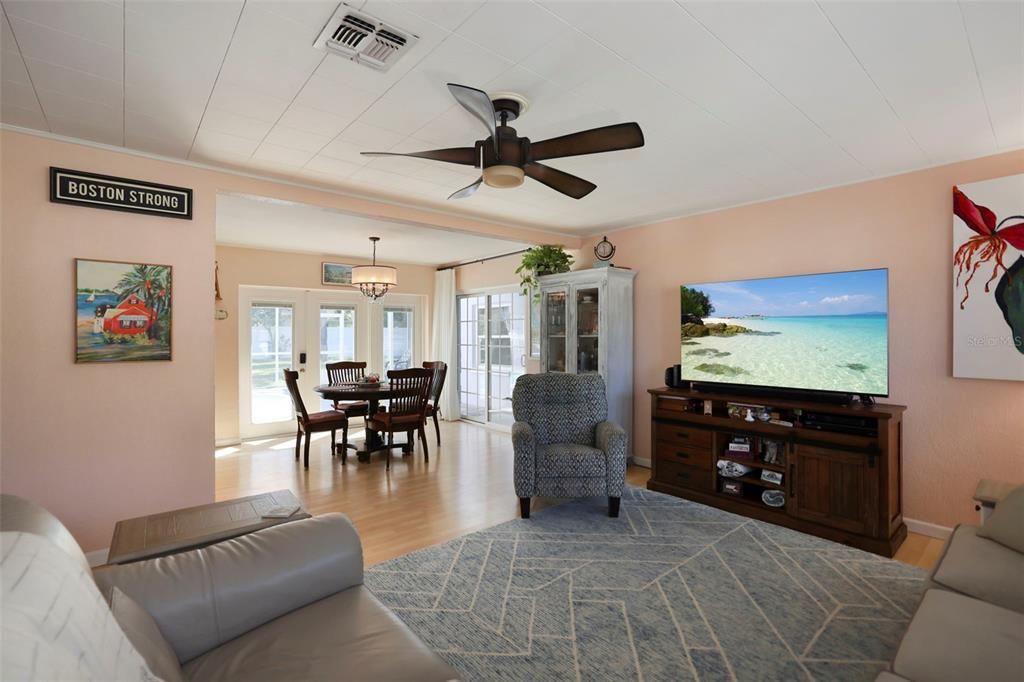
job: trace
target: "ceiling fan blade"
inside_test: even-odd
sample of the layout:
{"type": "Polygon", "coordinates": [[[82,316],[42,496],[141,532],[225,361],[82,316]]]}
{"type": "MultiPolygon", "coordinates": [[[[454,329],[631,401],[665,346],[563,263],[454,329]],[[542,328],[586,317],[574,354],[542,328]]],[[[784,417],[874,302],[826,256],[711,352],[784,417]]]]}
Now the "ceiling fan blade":
{"type": "Polygon", "coordinates": [[[467,198],[473,196],[479,188],[484,180],[482,176],[471,184],[451,194],[448,198],[449,200],[467,198]]]}
{"type": "Polygon", "coordinates": [[[384,152],[361,152],[361,155],[366,156],[378,157],[389,156],[412,157],[463,165],[477,166],[477,155],[475,147],[461,147],[406,153],[384,152]]]}
{"type": "Polygon", "coordinates": [[[638,124],[633,122],[602,127],[574,133],[538,142],[531,143],[531,158],[536,161],[620,150],[640,147],[644,146],[644,136],[638,124]]]}
{"type": "Polygon", "coordinates": [[[537,163],[530,163],[524,166],[525,175],[559,192],[576,199],[581,199],[596,189],[596,185],[581,178],[545,165],[537,163]]]}
{"type": "Polygon", "coordinates": [[[452,95],[461,106],[481,121],[487,128],[493,141],[496,155],[498,154],[498,143],[496,129],[496,116],[492,101],[487,93],[479,89],[448,82],[447,86],[452,95]]]}

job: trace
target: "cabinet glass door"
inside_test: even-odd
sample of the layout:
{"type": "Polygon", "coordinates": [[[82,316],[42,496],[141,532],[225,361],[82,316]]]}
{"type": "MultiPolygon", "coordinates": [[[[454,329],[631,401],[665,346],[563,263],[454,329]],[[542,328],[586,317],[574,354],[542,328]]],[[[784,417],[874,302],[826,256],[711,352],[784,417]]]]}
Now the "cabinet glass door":
{"type": "Polygon", "coordinates": [[[543,295],[544,301],[543,310],[544,318],[543,325],[546,348],[546,358],[545,371],[552,372],[565,372],[567,365],[567,309],[566,292],[548,292],[543,295]]]}
{"type": "Polygon", "coordinates": [[[598,358],[599,328],[599,289],[595,287],[575,290],[577,338],[576,361],[577,373],[595,373],[599,371],[598,358]]]}

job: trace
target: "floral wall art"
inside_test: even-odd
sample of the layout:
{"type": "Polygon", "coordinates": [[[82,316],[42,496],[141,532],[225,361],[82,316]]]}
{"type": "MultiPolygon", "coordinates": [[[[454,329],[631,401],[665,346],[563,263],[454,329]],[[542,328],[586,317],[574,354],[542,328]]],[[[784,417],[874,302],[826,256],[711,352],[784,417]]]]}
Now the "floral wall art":
{"type": "Polygon", "coordinates": [[[1024,174],[953,187],[953,287],[953,375],[957,377],[1024,381],[1024,174]]]}

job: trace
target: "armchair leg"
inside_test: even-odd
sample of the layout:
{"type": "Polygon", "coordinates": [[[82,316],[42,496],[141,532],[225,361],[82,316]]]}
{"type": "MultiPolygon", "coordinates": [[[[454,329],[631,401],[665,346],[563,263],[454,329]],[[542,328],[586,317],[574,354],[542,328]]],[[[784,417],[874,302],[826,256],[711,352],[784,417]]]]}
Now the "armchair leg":
{"type": "Polygon", "coordinates": [[[440,443],[439,422],[439,410],[435,409],[432,414],[432,417],[436,435],[437,445],[440,446],[441,442],[440,443]]]}
{"type": "Polygon", "coordinates": [[[608,516],[616,519],[619,515],[620,505],[620,497],[608,497],[608,516]]]}
{"type": "Polygon", "coordinates": [[[300,425],[297,429],[295,447],[295,461],[298,462],[300,458],[300,453],[302,434],[302,429],[300,425]]]}
{"type": "Polygon", "coordinates": [[[309,466],[309,458],[311,439],[311,432],[307,431],[305,435],[304,444],[304,468],[308,470],[309,466]]]}
{"type": "Polygon", "coordinates": [[[530,508],[531,498],[527,497],[520,497],[520,506],[521,518],[530,518],[530,508]]]}

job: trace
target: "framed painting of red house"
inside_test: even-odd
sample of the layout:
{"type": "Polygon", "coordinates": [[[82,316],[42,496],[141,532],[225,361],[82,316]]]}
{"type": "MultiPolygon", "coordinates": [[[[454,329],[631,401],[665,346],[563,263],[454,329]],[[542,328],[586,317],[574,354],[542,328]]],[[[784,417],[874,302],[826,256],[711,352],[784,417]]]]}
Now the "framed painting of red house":
{"type": "Polygon", "coordinates": [[[171,361],[172,317],[172,267],[168,265],[75,259],[76,279],[75,303],[76,319],[76,363],[135,361],[171,361]]]}

